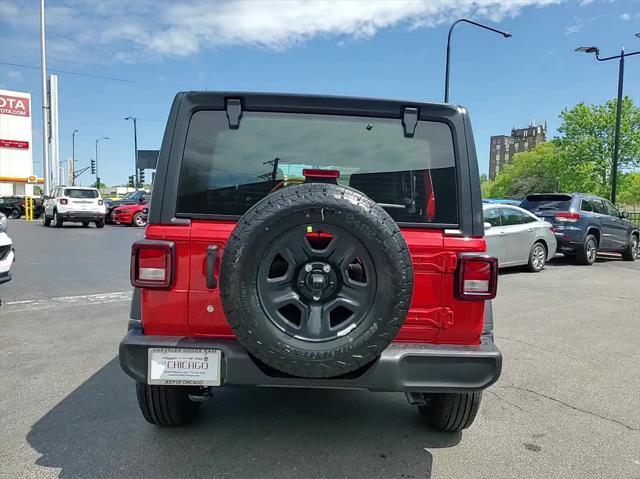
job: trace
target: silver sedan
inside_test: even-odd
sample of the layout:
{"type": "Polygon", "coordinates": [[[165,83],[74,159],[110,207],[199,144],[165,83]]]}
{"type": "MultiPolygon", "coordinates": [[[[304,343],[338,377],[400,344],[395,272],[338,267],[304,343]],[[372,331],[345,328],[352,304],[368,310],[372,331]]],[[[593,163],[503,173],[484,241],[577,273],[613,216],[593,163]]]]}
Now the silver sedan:
{"type": "Polygon", "coordinates": [[[540,272],[544,267],[547,260],[555,256],[557,244],[552,225],[529,212],[519,207],[502,204],[483,204],[485,232],[485,238],[487,245],[487,253],[497,258],[499,267],[506,267],[526,265],[531,272],[540,272]]]}

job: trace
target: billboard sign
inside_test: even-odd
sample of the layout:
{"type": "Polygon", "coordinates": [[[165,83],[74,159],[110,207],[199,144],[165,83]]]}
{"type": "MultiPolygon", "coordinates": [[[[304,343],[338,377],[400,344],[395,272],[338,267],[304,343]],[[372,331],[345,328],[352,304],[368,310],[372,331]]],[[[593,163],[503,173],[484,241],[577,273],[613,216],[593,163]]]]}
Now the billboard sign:
{"type": "Polygon", "coordinates": [[[18,97],[0,93],[0,114],[26,117],[30,117],[30,98],[26,97],[18,97]]]}
{"type": "Polygon", "coordinates": [[[17,178],[26,178],[33,175],[33,149],[32,136],[31,97],[30,93],[0,89],[0,178],[4,178],[0,183],[0,196],[17,194],[19,195],[30,194],[32,187],[25,188],[25,183],[13,180],[17,178]]]}

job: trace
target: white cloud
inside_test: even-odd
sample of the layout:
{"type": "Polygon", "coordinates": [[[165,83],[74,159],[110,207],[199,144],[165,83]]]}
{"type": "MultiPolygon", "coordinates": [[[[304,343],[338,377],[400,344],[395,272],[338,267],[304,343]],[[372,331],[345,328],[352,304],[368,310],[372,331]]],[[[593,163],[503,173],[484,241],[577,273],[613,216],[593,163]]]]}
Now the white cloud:
{"type": "Polygon", "coordinates": [[[568,35],[573,34],[578,32],[583,29],[583,24],[581,23],[576,23],[576,24],[568,26],[565,29],[565,34],[568,35]]]}
{"type": "MultiPolygon", "coordinates": [[[[563,0],[382,0],[375,1],[345,0],[222,0],[215,2],[194,0],[179,2],[160,0],[137,0],[133,2],[74,2],[70,0],[61,0],[47,8],[47,27],[51,54],[61,59],[92,61],[110,60],[128,62],[193,55],[205,49],[245,46],[277,50],[284,50],[318,37],[357,38],[370,38],[383,29],[398,27],[411,29],[441,25],[463,16],[497,23],[519,14],[523,8],[557,3],[563,0]]],[[[3,22],[12,27],[15,35],[24,35],[25,25],[36,31],[38,26],[36,2],[27,17],[23,14],[17,24],[13,15],[0,15],[0,30],[3,22]]],[[[19,0],[1,0],[3,12],[17,12],[19,0]]]]}
{"type": "Polygon", "coordinates": [[[628,13],[624,13],[620,15],[620,18],[624,21],[629,21],[631,19],[631,15],[628,13]]]}

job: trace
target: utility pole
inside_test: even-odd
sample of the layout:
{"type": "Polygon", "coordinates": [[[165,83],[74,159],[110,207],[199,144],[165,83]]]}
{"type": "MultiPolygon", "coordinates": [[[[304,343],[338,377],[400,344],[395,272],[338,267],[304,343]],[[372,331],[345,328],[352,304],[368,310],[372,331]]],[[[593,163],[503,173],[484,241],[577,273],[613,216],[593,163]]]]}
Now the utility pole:
{"type": "Polygon", "coordinates": [[[137,136],[137,118],[129,116],[124,119],[127,120],[132,120],[133,124],[134,136],[134,159],[135,163],[134,168],[135,191],[138,191],[139,180],[138,165],[138,159],[137,136]]]}
{"type": "Polygon", "coordinates": [[[96,184],[96,188],[99,189],[100,187],[100,181],[98,169],[98,143],[102,140],[109,140],[109,137],[102,137],[95,140],[95,166],[96,184]]]}
{"type": "Polygon", "coordinates": [[[75,129],[72,134],[72,168],[70,171],[73,173],[69,174],[69,176],[72,180],[72,186],[75,186],[75,175],[73,172],[75,172],[75,136],[79,130],[75,129]]]}
{"type": "Polygon", "coordinates": [[[41,75],[42,97],[42,123],[43,139],[42,143],[43,151],[43,156],[42,160],[43,164],[44,192],[47,197],[50,193],[50,180],[48,147],[49,143],[49,107],[47,81],[46,56],[45,33],[45,7],[44,0],[40,0],[40,35],[41,57],[41,75]]]}

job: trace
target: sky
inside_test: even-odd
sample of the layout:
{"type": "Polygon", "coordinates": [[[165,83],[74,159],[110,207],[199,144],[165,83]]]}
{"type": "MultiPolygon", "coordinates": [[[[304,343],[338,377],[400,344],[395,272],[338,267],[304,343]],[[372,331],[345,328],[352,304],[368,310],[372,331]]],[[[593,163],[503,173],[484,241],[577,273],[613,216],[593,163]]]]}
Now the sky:
{"type": "MultiPolygon", "coordinates": [[[[446,43],[449,25],[458,18],[469,18],[512,33],[512,39],[462,23],[455,28],[452,41],[450,101],[467,107],[471,116],[481,172],[487,173],[490,135],[509,134],[511,128],[547,120],[550,137],[556,135],[561,110],[582,101],[596,105],[616,96],[618,62],[597,62],[592,55],[574,52],[575,47],[597,45],[603,57],[640,48],[640,0],[499,0],[291,1],[46,0],[47,58],[49,73],[59,71],[60,159],[71,158],[73,129],[77,129],[76,158],[81,169],[95,156],[95,139],[106,136],[111,139],[99,142],[100,179],[110,185],[123,184],[134,171],[133,126],[126,116],[138,116],[138,148],[158,150],[172,99],[177,92],[191,90],[285,92],[374,97],[441,102],[443,98],[446,43]]],[[[39,0],[0,0],[0,88],[33,93],[34,160],[36,173],[42,173],[39,13],[39,0]]],[[[640,55],[627,59],[624,92],[640,105],[640,55]]],[[[87,173],[80,178],[86,184],[93,180],[87,173]]]]}

